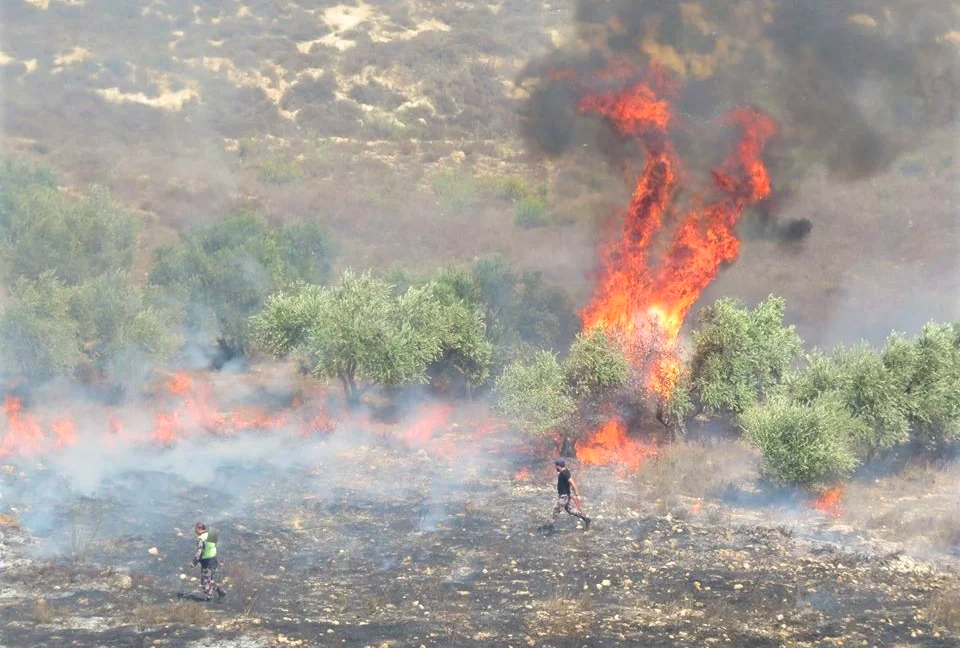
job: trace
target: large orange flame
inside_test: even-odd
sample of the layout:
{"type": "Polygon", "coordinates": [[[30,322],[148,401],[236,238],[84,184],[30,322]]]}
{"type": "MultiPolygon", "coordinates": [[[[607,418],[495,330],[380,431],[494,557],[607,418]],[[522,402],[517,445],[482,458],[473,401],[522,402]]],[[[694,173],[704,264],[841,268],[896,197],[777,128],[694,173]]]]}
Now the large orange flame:
{"type": "Polygon", "coordinates": [[[621,236],[601,251],[601,269],[592,299],[581,314],[585,328],[601,327],[630,341],[638,336],[638,328],[655,332],[662,340],[647,380],[649,389],[666,397],[673,392],[681,368],[674,349],[684,318],[723,264],[738,257],[740,244],[733,230],[746,206],[762,200],[770,194],[770,178],[760,158],[764,145],[777,129],[773,119],[751,108],[736,109],[724,118],[725,124],[738,128],[740,142],[713,173],[714,197],[694,200],[695,207],[679,215],[673,203],[680,177],[680,162],[668,135],[673,119],[670,102],[673,87],[659,69],[643,76],[620,61],[595,76],[608,84],[614,78],[620,86],[599,91],[585,90],[577,106],[581,112],[601,115],[620,134],[638,139],[647,156],[624,218],[621,236]],[[654,244],[667,237],[663,250],[654,255],[654,244]],[[664,231],[668,218],[673,224],[672,234],[664,231]]]}
{"type": "Polygon", "coordinates": [[[625,469],[637,469],[644,460],[657,454],[656,446],[650,445],[645,445],[628,436],[626,428],[622,422],[616,419],[611,419],[587,440],[586,444],[578,448],[577,456],[584,464],[606,465],[615,464],[625,469]]]}

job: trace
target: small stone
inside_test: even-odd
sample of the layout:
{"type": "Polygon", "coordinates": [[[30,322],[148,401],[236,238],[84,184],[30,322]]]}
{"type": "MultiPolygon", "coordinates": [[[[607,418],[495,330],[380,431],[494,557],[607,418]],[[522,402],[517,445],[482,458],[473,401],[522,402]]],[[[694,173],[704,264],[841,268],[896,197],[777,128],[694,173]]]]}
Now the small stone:
{"type": "Polygon", "coordinates": [[[155,547],[150,547],[152,548],[148,549],[148,554],[156,556],[159,555],[159,550],[155,547]]]}
{"type": "Polygon", "coordinates": [[[187,580],[188,578],[187,574],[181,573],[179,575],[180,580],[187,580]]]}
{"type": "Polygon", "coordinates": [[[601,584],[604,587],[610,587],[611,585],[611,581],[608,579],[604,579],[601,584]]]}
{"type": "Polygon", "coordinates": [[[734,585],[734,589],[737,590],[742,590],[744,586],[743,585],[743,584],[738,583],[734,585]]]}

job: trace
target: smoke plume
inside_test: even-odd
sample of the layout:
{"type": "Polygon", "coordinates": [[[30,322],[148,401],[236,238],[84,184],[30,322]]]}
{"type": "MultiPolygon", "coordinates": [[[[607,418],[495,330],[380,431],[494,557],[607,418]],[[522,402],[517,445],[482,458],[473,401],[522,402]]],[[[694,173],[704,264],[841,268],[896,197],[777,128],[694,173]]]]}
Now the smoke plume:
{"type": "Polygon", "coordinates": [[[755,1],[694,4],[677,0],[580,0],[575,12],[577,41],[527,65],[517,82],[531,92],[522,113],[523,132],[533,151],[553,157],[585,145],[620,164],[641,152],[595,119],[577,114],[577,87],[568,79],[604,68],[612,60],[624,60],[640,68],[656,64],[680,82],[675,105],[682,125],[675,133],[677,148],[685,158],[710,159],[712,147],[711,119],[740,105],[754,105],[774,117],[780,126],[779,135],[764,154],[773,179],[774,195],[756,207],[750,234],[772,236],[787,243],[804,239],[813,225],[807,220],[778,223],[775,217],[806,173],[816,165],[826,166],[833,181],[860,181],[888,169],[899,156],[928,142],[933,132],[956,121],[960,95],[957,26],[960,14],[954,2],[935,0],[920,3],[817,0],[802,2],[755,1]],[[576,75],[557,74],[572,69],[576,75]]]}

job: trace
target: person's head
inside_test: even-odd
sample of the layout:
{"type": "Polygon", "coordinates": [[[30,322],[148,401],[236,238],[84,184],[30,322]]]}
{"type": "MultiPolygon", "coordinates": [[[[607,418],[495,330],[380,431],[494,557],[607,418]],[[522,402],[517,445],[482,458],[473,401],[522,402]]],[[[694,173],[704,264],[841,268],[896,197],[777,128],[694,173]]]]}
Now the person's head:
{"type": "Polygon", "coordinates": [[[201,535],[203,533],[207,531],[207,529],[204,523],[202,522],[197,522],[195,526],[195,532],[197,535],[201,535]]]}
{"type": "Polygon", "coordinates": [[[562,471],[565,467],[565,460],[561,458],[559,458],[554,460],[554,464],[556,469],[558,472],[562,471]]]}

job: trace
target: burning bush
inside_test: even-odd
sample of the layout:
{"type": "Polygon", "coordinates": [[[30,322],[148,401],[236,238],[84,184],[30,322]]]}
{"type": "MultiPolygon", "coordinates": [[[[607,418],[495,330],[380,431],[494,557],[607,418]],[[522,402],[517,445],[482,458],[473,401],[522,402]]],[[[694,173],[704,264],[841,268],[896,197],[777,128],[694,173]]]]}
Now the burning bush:
{"type": "Polygon", "coordinates": [[[764,398],[779,381],[801,350],[801,342],[793,326],[783,326],[785,300],[770,296],[751,311],[734,299],[722,299],[703,309],[699,315],[699,327],[692,333],[693,357],[691,363],[691,381],[695,396],[702,406],[709,411],[742,412],[757,401],[764,398]]]}
{"type": "Polygon", "coordinates": [[[356,402],[366,389],[375,384],[394,386],[426,381],[428,366],[442,359],[463,372],[471,382],[485,379],[491,352],[486,338],[482,314],[465,303],[443,294],[434,284],[410,287],[402,295],[395,295],[393,286],[367,273],[359,275],[346,270],[337,285],[327,288],[305,285],[296,292],[277,294],[269,299],[263,312],[252,318],[254,339],[267,351],[277,356],[300,353],[310,372],[318,378],[341,380],[349,402],[356,402]]]}
{"type": "Polygon", "coordinates": [[[559,434],[563,440],[562,454],[575,455],[575,442],[584,431],[573,416],[577,409],[594,404],[608,390],[623,386],[627,381],[629,368],[621,346],[600,328],[579,334],[565,361],[561,364],[552,352],[538,351],[529,362],[517,361],[507,367],[496,382],[498,409],[523,431],[533,434],[559,434]]]}

